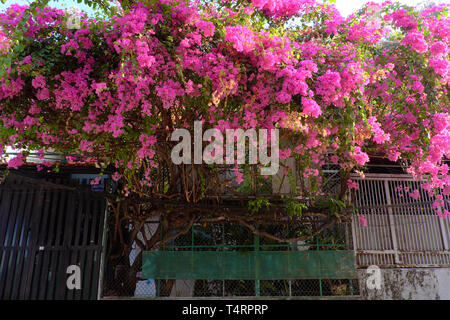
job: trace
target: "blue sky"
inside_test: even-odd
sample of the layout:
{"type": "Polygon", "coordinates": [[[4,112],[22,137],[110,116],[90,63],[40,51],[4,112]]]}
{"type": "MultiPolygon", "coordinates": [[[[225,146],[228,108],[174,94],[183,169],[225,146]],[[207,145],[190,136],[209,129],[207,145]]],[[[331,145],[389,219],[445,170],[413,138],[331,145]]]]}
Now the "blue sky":
{"type": "MultiPolygon", "coordinates": [[[[337,0],[336,2],[336,6],[340,12],[342,16],[347,16],[361,8],[365,3],[369,2],[369,0],[337,0]]],[[[427,2],[423,0],[397,0],[398,2],[409,5],[414,6],[420,3],[427,2]]],[[[437,4],[448,2],[448,0],[435,0],[431,2],[433,2],[437,4]]],[[[371,2],[380,3],[382,3],[386,1],[384,0],[371,0],[371,2]]],[[[395,2],[395,0],[390,1],[395,2]]]]}
{"type": "MultiPolygon", "coordinates": [[[[343,16],[347,16],[353,12],[354,12],[362,7],[364,3],[368,2],[370,0],[336,0],[336,6],[343,16]]],[[[68,8],[75,7],[87,12],[88,14],[92,13],[92,9],[87,6],[83,4],[79,4],[76,0],[62,0],[58,1],[50,1],[50,6],[61,8],[68,8]]],[[[15,3],[22,4],[27,4],[31,2],[31,0],[9,0],[4,4],[0,3],[0,12],[6,8],[10,5],[15,3]]],[[[399,0],[402,4],[415,5],[425,1],[423,0],[399,0]]],[[[435,3],[443,3],[449,0],[434,0],[435,3]]],[[[372,0],[372,2],[381,3],[386,0],[372,0]]]]}
{"type": "MultiPolygon", "coordinates": [[[[90,14],[93,10],[83,3],[79,3],[75,0],[60,0],[58,1],[51,1],[49,2],[49,6],[53,7],[62,8],[72,8],[70,7],[78,8],[90,14]]],[[[0,3],[0,11],[2,11],[6,8],[10,6],[12,4],[17,4],[24,5],[32,3],[32,1],[30,0],[7,0],[5,4],[0,3]]]]}

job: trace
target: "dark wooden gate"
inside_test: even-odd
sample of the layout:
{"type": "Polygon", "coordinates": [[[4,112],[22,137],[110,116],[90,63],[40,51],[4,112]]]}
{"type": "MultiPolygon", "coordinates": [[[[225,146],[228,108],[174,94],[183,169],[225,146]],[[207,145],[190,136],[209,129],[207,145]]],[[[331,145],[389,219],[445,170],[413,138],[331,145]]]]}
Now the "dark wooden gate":
{"type": "Polygon", "coordinates": [[[8,177],[5,183],[0,186],[0,300],[19,299],[44,299],[49,300],[70,299],[96,299],[98,295],[105,208],[105,199],[101,193],[92,192],[88,186],[58,184],[46,181],[37,182],[24,177],[14,175],[8,177]],[[71,265],[79,265],[81,272],[81,289],[68,289],[66,284],[68,276],[67,267],[71,265]]]}

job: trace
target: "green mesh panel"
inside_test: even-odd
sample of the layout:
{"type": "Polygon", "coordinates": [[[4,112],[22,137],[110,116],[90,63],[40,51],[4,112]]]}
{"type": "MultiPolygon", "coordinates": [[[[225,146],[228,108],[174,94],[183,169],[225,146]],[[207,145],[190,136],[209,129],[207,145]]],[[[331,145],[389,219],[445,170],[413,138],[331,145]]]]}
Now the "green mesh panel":
{"type": "Polygon", "coordinates": [[[246,252],[230,251],[143,251],[143,278],[162,279],[204,279],[227,280],[260,280],[283,279],[351,279],[356,278],[355,258],[353,251],[339,250],[335,251],[331,250],[315,251],[250,251],[246,252]]]}

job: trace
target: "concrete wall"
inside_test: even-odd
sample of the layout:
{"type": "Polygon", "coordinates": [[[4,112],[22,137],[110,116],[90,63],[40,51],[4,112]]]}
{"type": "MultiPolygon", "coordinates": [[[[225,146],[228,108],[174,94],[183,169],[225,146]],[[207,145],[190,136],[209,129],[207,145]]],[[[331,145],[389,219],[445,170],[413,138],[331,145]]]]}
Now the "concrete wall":
{"type": "Polygon", "coordinates": [[[450,300],[450,268],[394,268],[390,269],[379,269],[381,274],[380,280],[380,289],[374,288],[370,288],[367,283],[373,275],[369,274],[366,269],[359,269],[358,274],[361,298],[372,300],[407,300],[411,299],[416,300],[424,299],[429,300],[450,300]]]}

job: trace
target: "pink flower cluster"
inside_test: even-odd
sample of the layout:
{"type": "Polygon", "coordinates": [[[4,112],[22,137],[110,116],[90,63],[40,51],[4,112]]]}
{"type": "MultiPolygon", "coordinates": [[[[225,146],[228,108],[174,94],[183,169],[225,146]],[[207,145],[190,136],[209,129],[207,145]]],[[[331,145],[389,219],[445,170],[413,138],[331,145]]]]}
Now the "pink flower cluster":
{"type": "Polygon", "coordinates": [[[401,43],[406,46],[406,45],[410,45],[411,49],[419,53],[423,53],[427,52],[428,48],[428,45],[424,38],[423,34],[417,31],[410,31],[404,38],[401,43]]]}
{"type": "Polygon", "coordinates": [[[309,115],[315,118],[316,118],[322,114],[322,112],[319,105],[314,100],[307,98],[303,97],[302,99],[303,111],[304,114],[309,115]]]}
{"type": "Polygon", "coordinates": [[[433,57],[435,57],[439,58],[444,56],[447,55],[447,51],[448,49],[447,45],[443,42],[442,41],[438,41],[438,42],[433,43],[430,48],[430,52],[433,57]]]}
{"type": "Polygon", "coordinates": [[[224,40],[231,43],[234,49],[235,49],[239,52],[248,53],[255,49],[256,41],[255,36],[253,32],[248,28],[244,26],[229,26],[224,28],[226,33],[224,40]]]}
{"type": "Polygon", "coordinates": [[[389,141],[390,139],[390,135],[389,133],[385,133],[381,127],[381,125],[377,120],[375,117],[369,117],[368,122],[374,135],[373,139],[377,144],[381,144],[389,141]]]}
{"type": "Polygon", "coordinates": [[[352,154],[352,158],[358,163],[356,164],[362,165],[366,164],[370,160],[368,155],[360,149],[362,148],[358,146],[356,146],[353,151],[352,154]]]}
{"type": "Polygon", "coordinates": [[[251,0],[253,6],[266,14],[275,20],[287,17],[290,17],[296,14],[300,13],[310,7],[314,6],[317,2],[314,0],[251,0]]]}
{"type": "MultiPolygon", "coordinates": [[[[9,137],[0,137],[1,146],[24,145],[57,146],[75,153],[102,155],[102,162],[116,167],[115,179],[125,178],[128,170],[142,169],[145,183],[151,184],[151,169],[158,166],[156,141],[169,141],[166,134],[175,128],[191,128],[191,119],[202,119],[205,125],[223,130],[234,128],[280,128],[294,146],[282,148],[281,157],[286,158],[295,154],[306,166],[303,173],[320,184],[319,167],[329,160],[347,170],[369,162],[369,150],[383,154],[392,161],[407,158],[412,164],[408,171],[417,176],[429,177],[428,189],[432,194],[437,188],[450,195],[448,169],[442,160],[450,155],[449,108],[448,104],[450,19],[439,13],[447,6],[435,6],[413,13],[388,3],[380,5],[370,4],[358,13],[344,19],[333,5],[316,4],[314,0],[247,0],[237,12],[235,0],[221,1],[221,6],[197,6],[195,1],[160,0],[150,4],[138,3],[122,14],[107,21],[83,19],[81,30],[66,30],[63,11],[45,8],[39,16],[28,20],[23,40],[16,38],[20,28],[19,22],[26,8],[15,5],[0,15],[0,53],[2,58],[11,41],[17,41],[27,49],[29,44],[38,41],[49,41],[58,54],[50,58],[32,52],[25,55],[13,55],[13,65],[0,80],[0,113],[3,127],[12,132],[9,137]],[[280,27],[291,15],[310,13],[301,17],[308,23],[294,33],[280,27]],[[390,29],[398,31],[399,37],[387,38],[390,29]]],[[[236,177],[239,183],[246,177],[241,168],[236,167],[236,177]]],[[[14,167],[21,165],[19,158],[9,164],[14,167]]],[[[89,155],[91,161],[100,160],[89,155]]]]}

